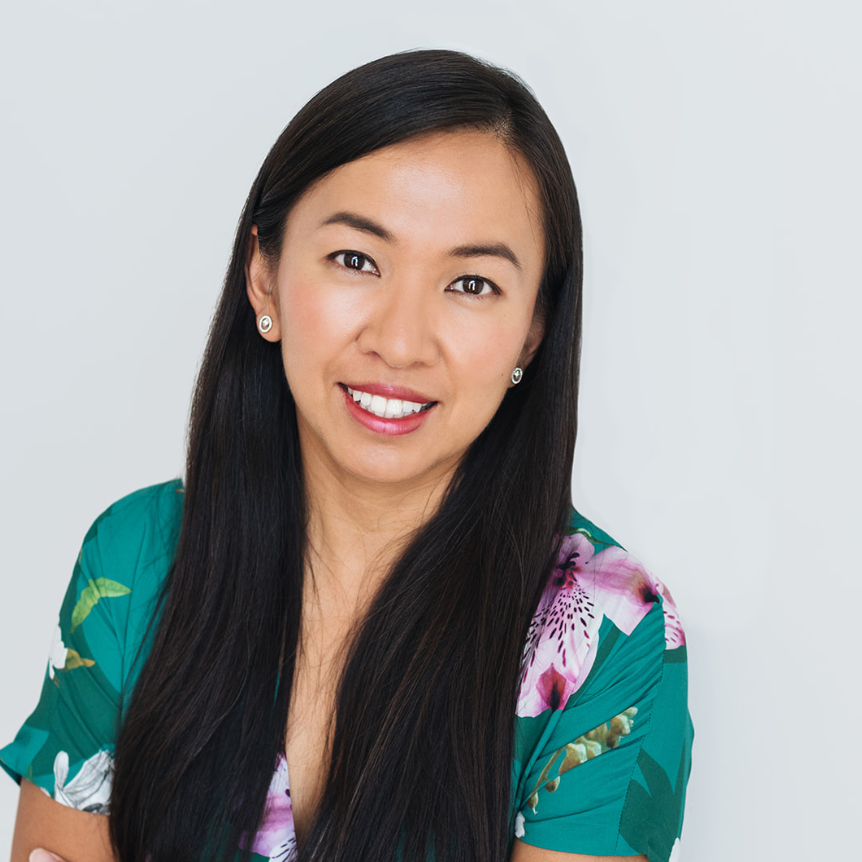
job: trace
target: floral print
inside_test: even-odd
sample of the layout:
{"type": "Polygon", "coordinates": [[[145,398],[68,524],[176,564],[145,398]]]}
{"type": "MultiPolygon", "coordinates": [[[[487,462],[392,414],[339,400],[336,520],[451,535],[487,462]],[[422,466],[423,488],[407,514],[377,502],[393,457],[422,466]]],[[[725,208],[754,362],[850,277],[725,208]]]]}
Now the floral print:
{"type": "Polygon", "coordinates": [[[76,650],[67,648],[63,642],[61,629],[57,625],[49,652],[48,669],[50,679],[59,685],[59,681],[55,672],[66,672],[81,667],[91,667],[95,665],[95,661],[82,657],[76,650]]]}
{"type": "Polygon", "coordinates": [[[663,598],[662,605],[665,622],[665,636],[668,649],[675,649],[685,644],[685,637],[676,605],[668,588],[663,584],[655,579],[652,580],[657,594],[663,598]]]}
{"type": "Polygon", "coordinates": [[[618,546],[611,545],[596,553],[585,529],[563,538],[556,568],[544,592],[530,627],[522,665],[522,677],[517,712],[518,716],[537,716],[547,709],[561,709],[585,681],[593,665],[597,635],[605,616],[624,634],[629,635],[652,607],[659,594],[664,599],[667,643],[684,644],[684,637],[670,593],[633,557],[618,546]]]}
{"type": "Polygon", "coordinates": [[[58,802],[76,809],[99,814],[108,814],[113,771],[113,759],[110,753],[104,750],[98,752],[84,762],[74,779],[67,783],[69,771],[69,758],[66,751],[59,751],[54,762],[54,799],[58,802]]]}
{"type": "Polygon", "coordinates": [[[79,599],[72,612],[70,632],[74,632],[77,627],[82,624],[95,606],[103,598],[111,598],[126,595],[130,592],[129,588],[113,580],[106,578],[99,578],[95,580],[90,579],[87,585],[82,591],[79,599]]]}
{"type": "Polygon", "coordinates": [[[525,828],[525,818],[523,813],[519,811],[516,815],[515,822],[514,835],[516,838],[520,838],[524,837],[526,833],[525,828]]]}
{"type": "Polygon", "coordinates": [[[631,707],[621,713],[571,742],[555,750],[547,762],[534,786],[527,803],[535,814],[539,803],[539,791],[542,787],[549,792],[555,792],[560,784],[562,775],[579,765],[617,747],[622,737],[628,736],[631,731],[638,708],[631,707]],[[555,766],[557,775],[550,777],[555,766]]]}
{"type": "MultiPolygon", "coordinates": [[[[686,641],[670,591],[625,550],[576,512],[529,629],[523,655],[513,754],[511,836],[550,850],[606,856],[647,854],[651,862],[677,862],[692,735],[687,706],[686,641]]],[[[11,744],[0,750],[0,766],[18,781],[26,777],[59,803],[86,811],[108,815],[113,774],[113,751],[126,693],[133,691],[141,663],[135,662],[169,571],[178,538],[184,499],[182,484],[177,480],[137,491],[114,504],[96,520],[84,540],[55,629],[40,701],[11,744]]],[[[277,757],[259,829],[241,842],[257,861],[295,862],[296,846],[287,762],[283,753],[277,757]]]]}
{"type": "Polygon", "coordinates": [[[49,658],[48,669],[50,677],[53,680],[55,676],[55,671],[63,671],[65,667],[67,651],[62,639],[62,632],[59,625],[56,625],[49,653],[49,658]]]}
{"type": "MultiPolygon", "coordinates": [[[[277,862],[290,862],[295,858],[296,844],[293,822],[286,757],[280,752],[277,759],[276,768],[268,791],[265,812],[258,830],[249,847],[253,852],[277,862]]],[[[249,845],[244,841],[244,847],[249,845]]]]}

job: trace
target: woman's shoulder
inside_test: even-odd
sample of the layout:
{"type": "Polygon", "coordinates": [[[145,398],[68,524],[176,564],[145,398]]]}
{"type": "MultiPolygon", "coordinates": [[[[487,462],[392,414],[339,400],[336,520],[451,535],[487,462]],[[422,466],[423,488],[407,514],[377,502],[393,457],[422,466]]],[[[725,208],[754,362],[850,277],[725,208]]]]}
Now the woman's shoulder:
{"type": "Polygon", "coordinates": [[[684,647],[685,637],[674,600],[668,588],[642,563],[611,536],[574,509],[566,535],[561,537],[559,551],[530,626],[524,653],[518,711],[518,716],[535,716],[548,709],[557,710],[570,707],[595,668],[597,658],[607,654],[620,636],[630,638],[636,634],[646,650],[654,651],[657,662],[663,661],[663,650],[684,647]]]}
{"type": "MultiPolygon", "coordinates": [[[[182,516],[184,491],[181,479],[174,479],[137,490],[124,496],[109,506],[95,519],[84,537],[67,601],[73,599],[78,612],[73,614],[71,625],[76,628],[82,621],[82,615],[91,601],[95,604],[99,599],[129,595],[129,612],[145,612],[161,589],[175,554],[182,516]]],[[[125,607],[125,603],[108,603],[107,607],[125,607]]]]}
{"type": "Polygon", "coordinates": [[[59,802],[72,807],[99,813],[107,812],[117,725],[147,650],[143,650],[175,552],[183,505],[183,487],[178,479],[139,489],[117,500],[96,518],[84,537],[58,616],[39,702],[12,744],[0,750],[0,763],[18,782],[24,776],[59,802]]]}
{"type": "Polygon", "coordinates": [[[685,637],[671,592],[647,567],[592,522],[575,512],[559,544],[559,550],[532,621],[524,652],[517,714],[515,760],[517,769],[515,835],[531,844],[551,850],[606,856],[648,855],[650,859],[668,859],[678,842],[682,823],[686,783],[690,769],[693,728],[687,706],[687,670],[685,637]]]}
{"type": "Polygon", "coordinates": [[[175,479],[136,490],[124,496],[106,508],[93,522],[83,540],[82,553],[91,548],[103,556],[107,554],[128,557],[134,550],[139,558],[142,550],[161,555],[171,543],[176,540],[181,519],[184,491],[182,480],[175,479]]]}
{"type": "Polygon", "coordinates": [[[184,493],[181,480],[175,479],[136,490],[114,502],[95,519],[84,537],[60,615],[62,634],[87,639],[89,649],[101,650],[104,661],[113,656],[118,664],[112,683],[126,682],[132,666],[130,658],[135,655],[157,607],[175,555],[182,515],[184,493]]]}

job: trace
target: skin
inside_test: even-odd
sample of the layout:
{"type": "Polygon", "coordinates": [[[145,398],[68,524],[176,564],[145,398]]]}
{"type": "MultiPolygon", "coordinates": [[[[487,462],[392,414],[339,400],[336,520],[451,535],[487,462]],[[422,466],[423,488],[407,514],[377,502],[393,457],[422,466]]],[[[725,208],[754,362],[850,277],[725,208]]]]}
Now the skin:
{"type": "MultiPolygon", "coordinates": [[[[39,853],[33,856],[32,862],[115,862],[115,858],[110,848],[107,818],[70,809],[52,800],[28,781],[23,779],[12,847],[11,862],[28,862],[31,851],[43,848],[51,848],[50,855],[44,857],[39,853]]],[[[516,839],[509,862],[647,862],[646,857],[602,857],[563,853],[537,848],[516,839]]]]}
{"type": "Polygon", "coordinates": [[[12,845],[11,862],[25,862],[34,848],[46,848],[68,862],[112,862],[115,858],[110,845],[107,817],[74,810],[54,801],[29,781],[22,780],[12,845]]]}
{"type": "MultiPolygon", "coordinates": [[[[304,587],[301,645],[286,732],[292,804],[298,841],[303,842],[322,789],[335,690],[348,636],[404,542],[432,514],[465,452],[491,419],[507,393],[515,366],[526,367],[541,342],[543,326],[533,313],[546,252],[535,180],[525,162],[490,133],[463,130],[426,135],[382,149],[337,169],[310,187],[290,213],[278,261],[269,260],[260,251],[255,228],[250,240],[247,269],[248,298],[257,316],[270,315],[274,325],[262,338],[280,343],[286,377],[296,403],[304,474],[308,494],[310,552],[304,587]],[[357,384],[408,387],[434,405],[411,433],[392,435],[370,427],[352,410],[342,387],[363,388],[357,384]]],[[[110,859],[106,819],[66,809],[23,781],[12,859],[21,862],[35,846],[47,847],[70,862],[110,859]]],[[[516,841],[512,862],[588,862],[599,857],[550,852],[516,841]]]]}

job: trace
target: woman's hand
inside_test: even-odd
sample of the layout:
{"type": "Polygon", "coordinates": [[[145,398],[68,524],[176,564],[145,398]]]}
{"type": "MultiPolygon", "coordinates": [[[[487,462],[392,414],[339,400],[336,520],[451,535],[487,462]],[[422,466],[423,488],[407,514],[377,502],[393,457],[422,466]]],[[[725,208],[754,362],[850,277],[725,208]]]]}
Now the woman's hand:
{"type": "Polygon", "coordinates": [[[58,859],[62,862],[116,862],[110,841],[108,820],[107,816],[88,813],[73,809],[56,802],[31,782],[22,779],[10,862],[44,862],[53,862],[58,859]]]}
{"type": "MultiPolygon", "coordinates": [[[[510,858],[510,862],[647,862],[647,858],[643,855],[635,857],[601,857],[590,855],[573,854],[547,850],[529,845],[516,838],[510,858]]],[[[32,862],[52,862],[48,859],[39,859],[32,862]]]]}

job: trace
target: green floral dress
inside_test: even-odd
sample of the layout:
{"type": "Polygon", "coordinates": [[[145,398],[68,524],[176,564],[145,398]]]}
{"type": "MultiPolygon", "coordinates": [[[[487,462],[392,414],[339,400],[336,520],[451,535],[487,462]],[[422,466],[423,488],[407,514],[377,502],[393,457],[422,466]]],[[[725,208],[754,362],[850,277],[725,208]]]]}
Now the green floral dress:
{"type": "MultiPolygon", "coordinates": [[[[512,771],[512,837],[551,850],[592,855],[646,855],[651,862],[678,861],[693,730],[688,710],[685,637],[669,590],[608,536],[576,512],[531,625],[524,652],[512,771]]],[[[175,551],[183,505],[183,484],[176,480],[137,491],[114,504],[95,521],[84,539],[60,613],[39,702],[11,744],[0,750],[0,764],[18,782],[24,776],[63,805],[101,814],[109,813],[114,747],[123,712],[148,651],[156,600],[175,551]]],[[[282,755],[274,766],[266,813],[248,848],[260,858],[289,862],[296,855],[287,765],[282,755]]]]}

